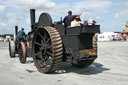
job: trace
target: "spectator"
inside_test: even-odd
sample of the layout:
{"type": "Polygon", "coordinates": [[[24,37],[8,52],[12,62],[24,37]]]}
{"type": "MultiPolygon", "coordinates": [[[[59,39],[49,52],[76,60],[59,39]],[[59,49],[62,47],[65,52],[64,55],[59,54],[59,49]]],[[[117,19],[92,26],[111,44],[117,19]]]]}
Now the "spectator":
{"type": "Polygon", "coordinates": [[[87,25],[88,24],[88,20],[84,20],[84,24],[87,25]]]}
{"type": "Polygon", "coordinates": [[[88,25],[95,25],[96,23],[96,21],[92,19],[89,19],[88,21],[88,25]]]}
{"type": "Polygon", "coordinates": [[[71,23],[71,27],[80,26],[79,20],[80,22],[81,20],[79,15],[75,17],[75,18],[71,23]]]}

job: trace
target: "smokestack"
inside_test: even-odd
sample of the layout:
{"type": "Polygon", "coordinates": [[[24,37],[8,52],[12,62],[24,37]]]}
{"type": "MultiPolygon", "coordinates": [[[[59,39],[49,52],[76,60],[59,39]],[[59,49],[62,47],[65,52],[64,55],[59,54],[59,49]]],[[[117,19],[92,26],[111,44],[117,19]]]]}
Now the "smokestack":
{"type": "Polygon", "coordinates": [[[35,23],[35,9],[30,9],[30,13],[31,25],[32,31],[34,27],[33,27],[35,23]]]}
{"type": "Polygon", "coordinates": [[[18,26],[15,26],[15,34],[17,37],[18,31],[18,26]]]}

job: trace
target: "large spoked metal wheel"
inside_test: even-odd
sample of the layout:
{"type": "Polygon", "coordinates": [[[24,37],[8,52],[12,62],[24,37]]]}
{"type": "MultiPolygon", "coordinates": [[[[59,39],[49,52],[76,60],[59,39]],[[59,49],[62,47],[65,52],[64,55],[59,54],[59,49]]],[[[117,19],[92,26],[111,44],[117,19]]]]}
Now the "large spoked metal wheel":
{"type": "Polygon", "coordinates": [[[15,56],[15,42],[11,40],[10,42],[9,40],[9,53],[11,58],[14,58],[15,56]]]}
{"type": "Polygon", "coordinates": [[[46,73],[52,72],[56,70],[59,66],[62,60],[63,52],[63,47],[61,38],[59,33],[55,28],[51,27],[42,27],[44,28],[40,28],[35,32],[34,37],[32,42],[33,42],[32,46],[33,54],[34,64],[35,62],[36,68],[37,68],[39,72],[46,73]]]}
{"type": "Polygon", "coordinates": [[[19,50],[18,48],[19,52],[18,55],[19,53],[19,58],[20,62],[24,64],[26,61],[26,47],[24,43],[22,41],[19,45],[19,50]]]}
{"type": "MultiPolygon", "coordinates": [[[[72,63],[73,66],[78,67],[87,67],[92,64],[97,57],[97,54],[95,57],[94,55],[92,59],[82,60],[77,62],[79,63],[76,64],[72,63]]],[[[92,39],[92,44],[94,51],[95,49],[96,55],[97,53],[97,44],[96,35],[94,35],[92,39]]]]}

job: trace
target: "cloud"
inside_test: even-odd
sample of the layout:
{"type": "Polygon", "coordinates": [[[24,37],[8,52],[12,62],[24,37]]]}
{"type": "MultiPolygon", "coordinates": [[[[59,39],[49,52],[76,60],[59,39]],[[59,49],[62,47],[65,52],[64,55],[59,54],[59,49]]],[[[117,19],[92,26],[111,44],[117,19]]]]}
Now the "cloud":
{"type": "Polygon", "coordinates": [[[5,0],[7,1],[3,1],[2,3],[8,6],[14,7],[17,8],[30,9],[30,8],[41,9],[42,8],[47,9],[55,6],[55,3],[50,0],[19,0],[21,1],[17,0],[5,0]]]}
{"type": "Polygon", "coordinates": [[[127,13],[128,15],[128,10],[124,9],[125,10],[119,10],[112,14],[112,17],[113,15],[115,19],[118,19],[124,17],[128,17],[127,13]]]}
{"type": "MultiPolygon", "coordinates": [[[[111,7],[112,3],[111,1],[107,0],[79,0],[74,2],[68,3],[70,2],[64,2],[58,3],[58,4],[50,0],[18,0],[2,0],[0,3],[2,3],[5,7],[3,9],[1,8],[3,11],[4,12],[2,16],[4,18],[0,20],[1,24],[5,27],[4,28],[6,27],[6,29],[11,30],[6,32],[11,32],[13,31],[14,33],[14,26],[17,25],[21,27],[23,27],[27,29],[26,31],[28,32],[30,29],[30,17],[29,10],[30,8],[34,8],[37,9],[36,15],[37,21],[42,11],[49,12],[52,17],[53,21],[57,21],[62,17],[64,18],[65,15],[67,15],[67,11],[72,10],[73,12],[73,14],[78,14],[82,12],[81,18],[84,20],[85,19],[94,18],[98,20],[100,19],[99,14],[104,13],[106,12],[105,9],[111,7]],[[5,11],[9,10],[10,12],[5,12],[5,11]],[[14,10],[13,12],[11,11],[12,9],[14,10]],[[6,18],[6,19],[4,22],[3,20],[6,18]],[[8,8],[10,9],[7,9],[8,8]]],[[[0,29],[4,29],[2,28],[4,27],[0,27],[0,29]]]]}
{"type": "Polygon", "coordinates": [[[128,16],[128,10],[123,10],[119,12],[120,16],[125,16],[123,17],[128,16]]]}
{"type": "MultiPolygon", "coordinates": [[[[28,32],[30,29],[30,18],[29,9],[33,8],[37,9],[36,14],[36,20],[38,20],[38,18],[42,12],[48,12],[52,17],[53,21],[59,21],[61,16],[62,17],[64,18],[65,15],[67,15],[67,11],[71,10],[75,15],[81,13],[82,11],[81,19],[83,20],[91,18],[95,19],[98,23],[102,24],[101,27],[101,29],[105,29],[105,31],[110,30],[115,30],[114,27],[114,26],[117,27],[116,25],[117,23],[118,25],[118,28],[123,24],[118,24],[119,23],[120,23],[120,17],[128,17],[128,12],[126,8],[122,9],[124,10],[118,10],[120,9],[116,8],[117,6],[128,7],[125,2],[119,3],[122,1],[120,0],[116,1],[110,0],[76,0],[74,3],[73,0],[69,1],[67,1],[67,0],[63,2],[63,0],[62,1],[62,2],[55,3],[54,1],[58,2],[57,1],[57,0],[52,1],[52,0],[15,0],[0,0],[0,33],[6,32],[4,33],[14,33],[14,26],[17,25],[20,27],[18,28],[24,27],[26,32],[28,32]],[[110,10],[111,8],[113,11],[113,7],[115,6],[116,3],[116,6],[114,12],[110,10]],[[110,26],[109,27],[108,29],[107,26],[112,24],[114,25],[110,26]],[[114,19],[117,20],[115,24],[115,22],[114,19]],[[108,18],[109,16],[109,20],[108,18]]],[[[124,1],[127,2],[128,2],[127,0],[124,1]]]]}
{"type": "Polygon", "coordinates": [[[0,5],[0,12],[4,11],[5,7],[6,6],[0,5]]]}
{"type": "Polygon", "coordinates": [[[128,6],[128,1],[126,0],[124,1],[123,2],[123,6],[124,4],[127,8],[128,6]]]}
{"type": "Polygon", "coordinates": [[[96,19],[101,19],[101,17],[97,16],[96,15],[96,19]]]}
{"type": "Polygon", "coordinates": [[[19,0],[21,1],[17,0],[1,0],[0,3],[0,17],[1,15],[0,20],[0,33],[14,33],[14,29],[15,25],[18,25],[20,29],[22,27],[26,28],[25,32],[26,30],[26,32],[30,31],[30,18],[29,9],[33,8],[38,9],[46,9],[48,10],[56,5],[55,3],[50,0],[19,0]]]}
{"type": "Polygon", "coordinates": [[[6,22],[5,24],[7,18],[5,10],[5,6],[1,5],[0,6],[0,29],[5,27],[6,26],[6,22]]]}
{"type": "Polygon", "coordinates": [[[114,16],[115,18],[119,18],[120,16],[119,12],[118,14],[117,12],[114,16]]]}
{"type": "Polygon", "coordinates": [[[74,15],[82,13],[81,18],[84,19],[94,18],[98,16],[97,15],[101,14],[102,12],[102,14],[107,12],[106,9],[112,6],[112,2],[108,0],[80,0],[76,1],[72,3],[65,3],[67,2],[57,4],[51,9],[47,11],[53,16],[53,19],[57,19],[55,18],[63,16],[61,17],[63,17],[68,14],[66,13],[70,10],[74,13],[72,14],[76,14],[74,15]]]}
{"type": "MultiPolygon", "coordinates": [[[[35,17],[39,17],[42,11],[48,12],[52,17],[53,21],[57,21],[62,17],[64,18],[65,15],[67,15],[67,11],[72,10],[73,12],[73,14],[78,14],[82,12],[82,18],[85,19],[89,18],[90,16],[92,17],[96,17],[97,15],[98,14],[104,11],[105,8],[110,7],[112,3],[110,1],[102,0],[92,0],[94,1],[88,0],[83,0],[70,3],[66,2],[62,3],[64,2],[58,4],[50,0],[18,0],[3,0],[0,2],[3,6],[0,7],[0,11],[2,11],[2,14],[0,14],[2,18],[3,19],[0,19],[1,25],[0,29],[3,30],[6,26],[6,30],[11,30],[6,32],[14,32],[14,26],[17,25],[21,27],[27,28],[26,29],[27,33],[30,29],[30,17],[29,10],[30,8],[34,8],[37,9],[36,15],[38,15],[35,17]],[[9,10],[11,12],[5,12],[9,10]],[[12,9],[14,10],[13,12],[11,11],[12,9]]],[[[98,17],[97,19],[99,19],[98,17]]]]}
{"type": "Polygon", "coordinates": [[[94,12],[99,13],[104,12],[105,8],[111,7],[112,6],[112,2],[107,0],[84,0],[74,3],[75,4],[72,6],[76,6],[73,8],[77,11],[82,11],[94,13],[94,12]]]}

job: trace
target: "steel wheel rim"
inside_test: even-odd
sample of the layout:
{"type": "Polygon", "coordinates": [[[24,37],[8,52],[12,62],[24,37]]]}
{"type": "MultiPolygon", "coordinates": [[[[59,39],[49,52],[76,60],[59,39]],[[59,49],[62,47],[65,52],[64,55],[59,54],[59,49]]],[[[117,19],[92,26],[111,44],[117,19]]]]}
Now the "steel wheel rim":
{"type": "Polygon", "coordinates": [[[11,57],[11,45],[9,41],[9,54],[11,57]]]}
{"type": "Polygon", "coordinates": [[[49,70],[50,67],[52,62],[51,60],[52,58],[52,45],[50,37],[46,30],[42,29],[41,29],[39,30],[35,33],[35,34],[33,46],[34,50],[33,49],[34,55],[34,59],[35,57],[36,64],[40,71],[44,71],[44,72],[48,70],[49,70]]]}
{"type": "Polygon", "coordinates": [[[19,57],[21,62],[23,62],[24,58],[22,48],[21,46],[19,49],[19,57]]]}

